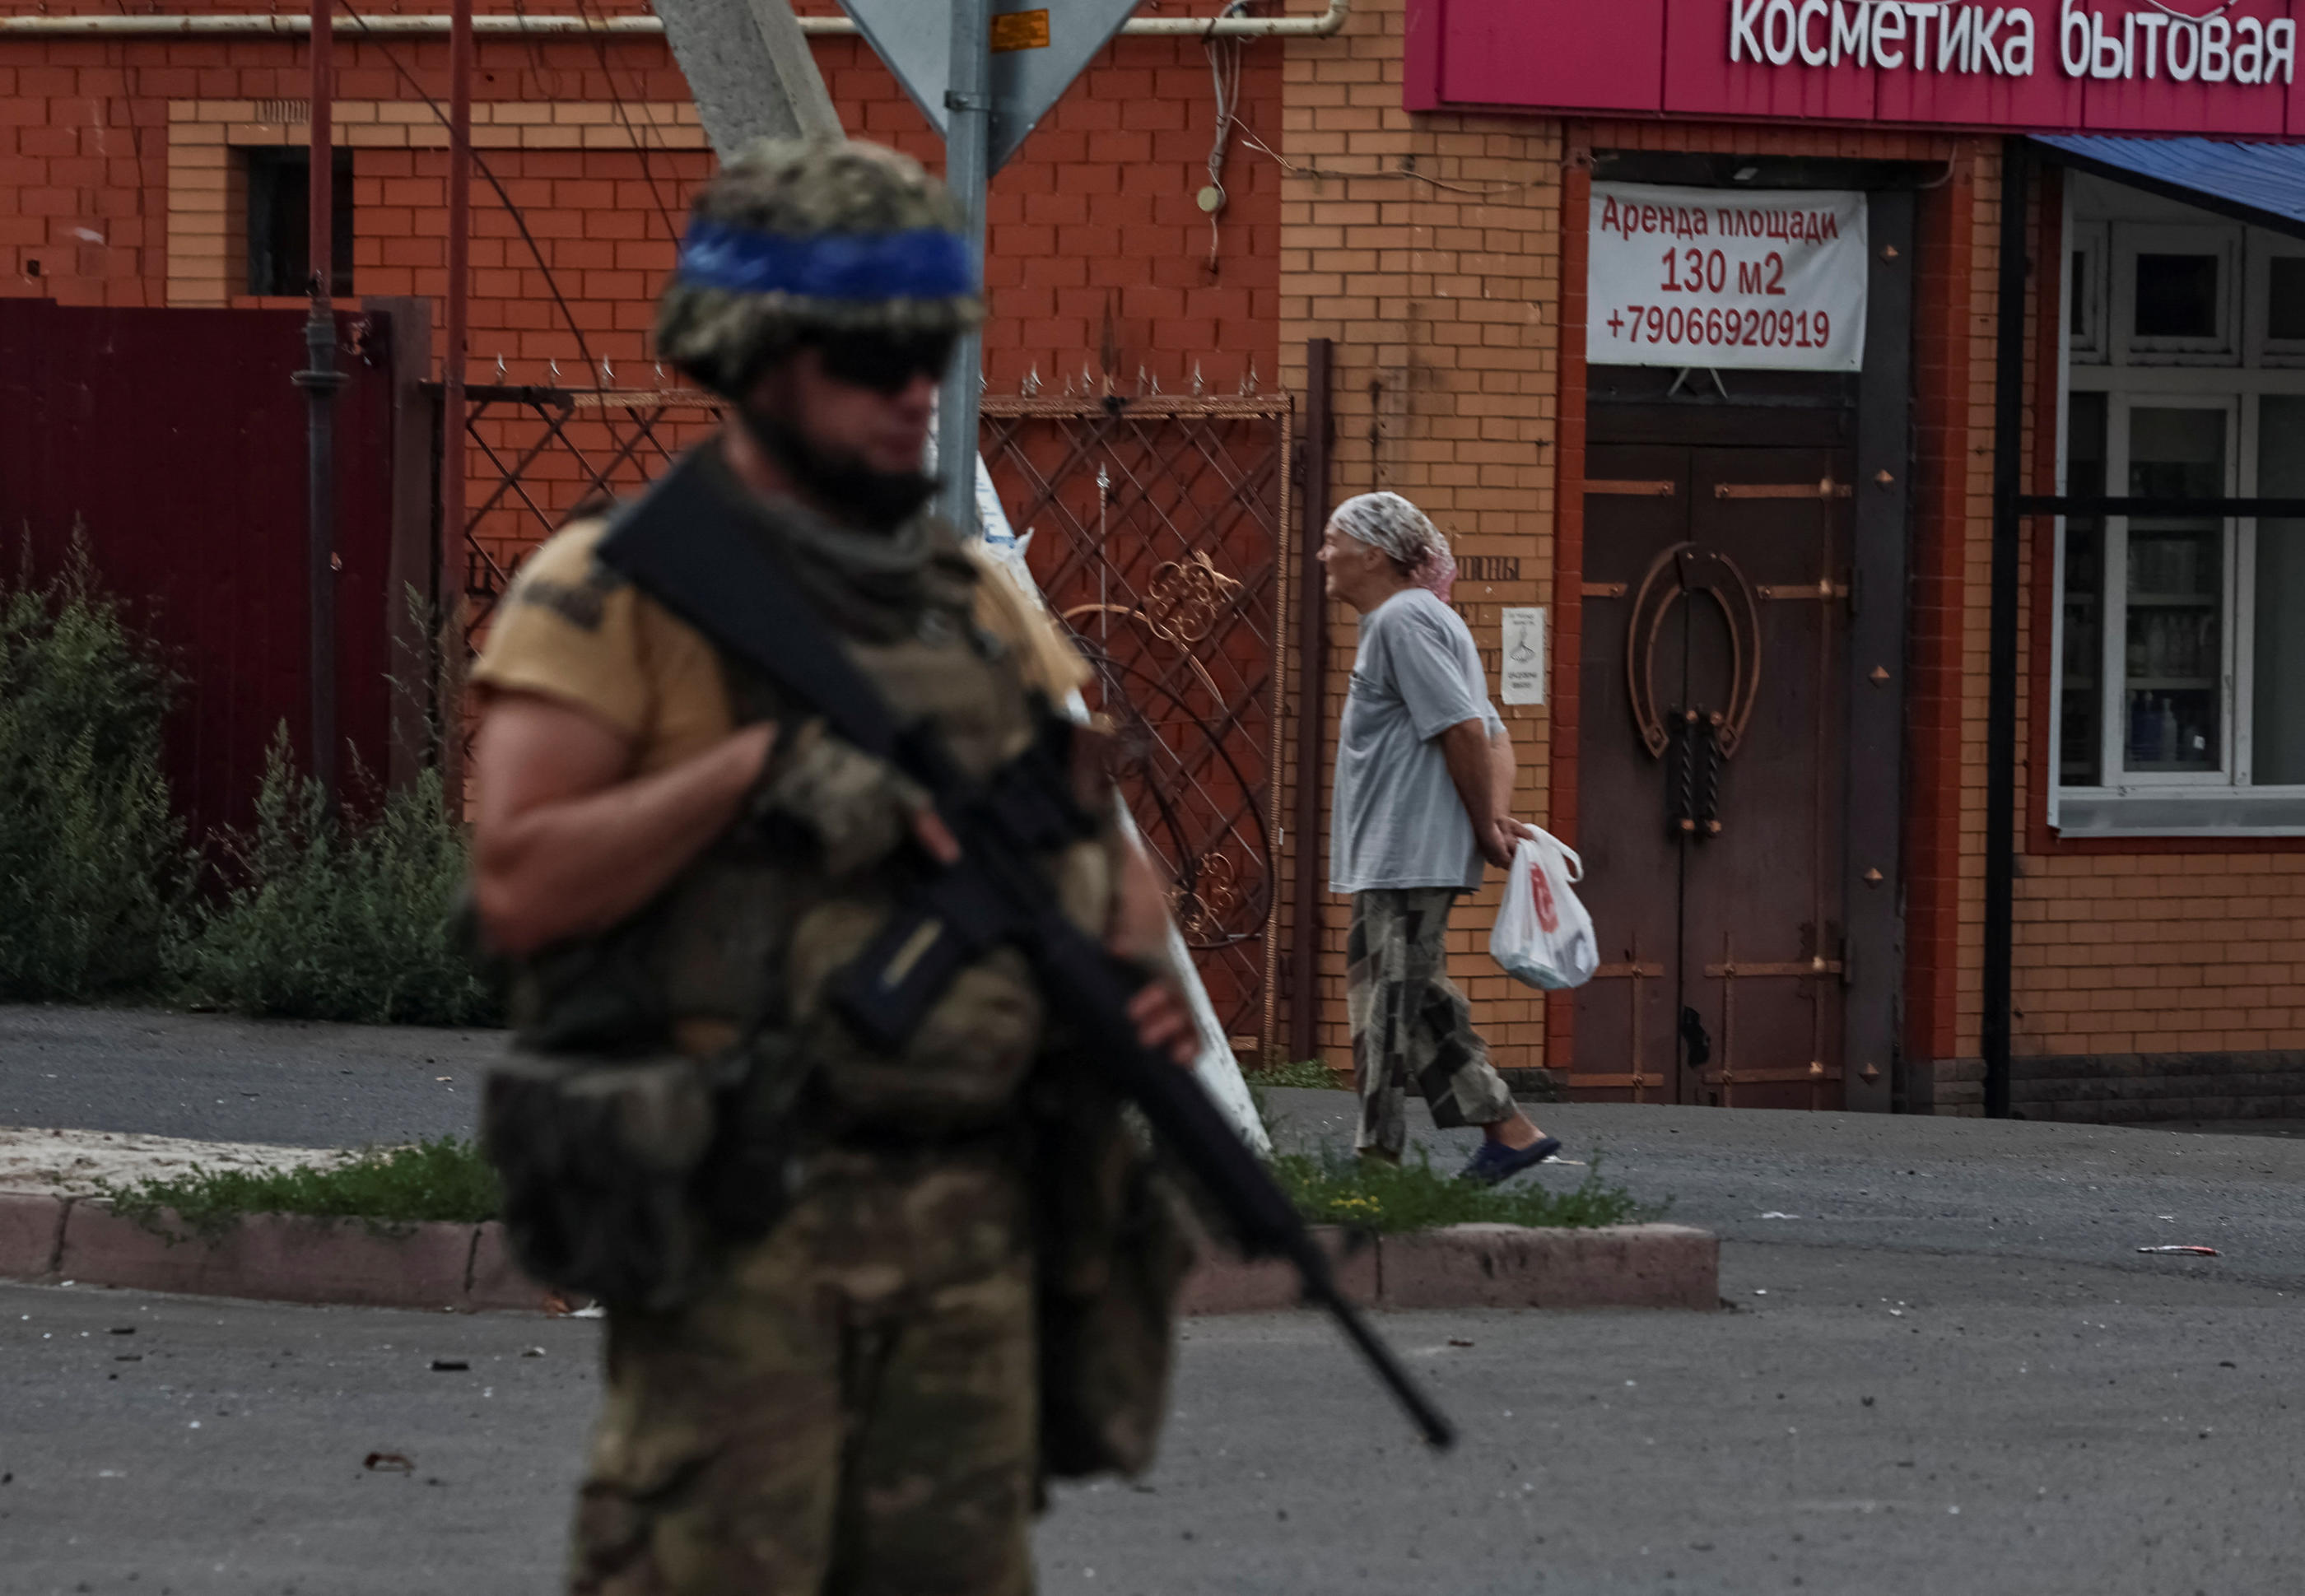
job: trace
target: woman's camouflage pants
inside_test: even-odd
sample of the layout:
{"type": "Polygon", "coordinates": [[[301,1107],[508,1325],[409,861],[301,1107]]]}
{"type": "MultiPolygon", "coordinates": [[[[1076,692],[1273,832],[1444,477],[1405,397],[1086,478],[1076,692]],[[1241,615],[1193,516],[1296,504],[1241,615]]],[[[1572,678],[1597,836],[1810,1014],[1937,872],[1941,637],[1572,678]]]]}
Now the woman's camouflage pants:
{"type": "Polygon", "coordinates": [[[583,1596],[1024,1596],[1033,1586],[1028,1533],[1036,1489],[1037,1407],[1033,1269],[1025,1235],[1023,1185],[1007,1158],[940,1159],[900,1166],[871,1155],[840,1153],[822,1158],[793,1209],[765,1239],[741,1252],[702,1298],[673,1312],[610,1314],[607,1404],[580,1498],[570,1591],[583,1596]]]}
{"type": "Polygon", "coordinates": [[[1445,934],[1455,888],[1368,889],[1355,894],[1348,938],[1348,1009],[1360,1111],[1356,1147],[1398,1159],[1406,1145],[1405,1095],[1412,1085],[1429,1105],[1435,1125],[1444,1128],[1487,1125],[1509,1118],[1515,1110],[1510,1090],[1490,1064],[1485,1042],[1472,1027],[1468,1002],[1447,975],[1445,934]]]}

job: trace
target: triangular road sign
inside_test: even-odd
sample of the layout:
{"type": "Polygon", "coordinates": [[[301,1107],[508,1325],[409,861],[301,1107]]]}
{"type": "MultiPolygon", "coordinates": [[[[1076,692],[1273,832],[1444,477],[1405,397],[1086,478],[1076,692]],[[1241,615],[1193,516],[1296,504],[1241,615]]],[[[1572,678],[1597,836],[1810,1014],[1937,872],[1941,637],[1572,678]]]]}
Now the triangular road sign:
{"type": "MultiPolygon", "coordinates": [[[[994,0],[991,26],[990,167],[998,170],[1098,51],[1109,42],[1135,8],[1137,0],[994,0]]],[[[941,137],[950,125],[946,98],[950,74],[951,30],[948,9],[919,0],[838,0],[941,137]]]]}

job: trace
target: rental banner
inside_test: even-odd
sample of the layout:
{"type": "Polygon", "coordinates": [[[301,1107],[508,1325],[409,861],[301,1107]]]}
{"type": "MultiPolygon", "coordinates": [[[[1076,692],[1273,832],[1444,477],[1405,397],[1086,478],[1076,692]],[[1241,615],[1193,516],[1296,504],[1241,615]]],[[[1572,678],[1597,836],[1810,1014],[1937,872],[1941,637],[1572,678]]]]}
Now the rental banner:
{"type": "Polygon", "coordinates": [[[1591,191],[1586,358],[1593,364],[1856,372],[1863,362],[1868,267],[1866,196],[1857,191],[1702,189],[1595,183],[1591,191]]]}

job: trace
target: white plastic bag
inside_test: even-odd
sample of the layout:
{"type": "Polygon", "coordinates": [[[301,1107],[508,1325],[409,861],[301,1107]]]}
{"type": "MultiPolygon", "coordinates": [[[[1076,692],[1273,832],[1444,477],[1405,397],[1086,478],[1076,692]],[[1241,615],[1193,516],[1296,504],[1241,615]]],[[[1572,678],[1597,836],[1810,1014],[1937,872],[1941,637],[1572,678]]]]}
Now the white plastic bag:
{"type": "Polygon", "coordinates": [[[1575,988],[1592,979],[1599,963],[1596,937],[1591,918],[1571,887],[1584,874],[1578,855],[1540,828],[1517,847],[1490,946],[1491,954],[1510,976],[1545,990],[1575,988]]]}

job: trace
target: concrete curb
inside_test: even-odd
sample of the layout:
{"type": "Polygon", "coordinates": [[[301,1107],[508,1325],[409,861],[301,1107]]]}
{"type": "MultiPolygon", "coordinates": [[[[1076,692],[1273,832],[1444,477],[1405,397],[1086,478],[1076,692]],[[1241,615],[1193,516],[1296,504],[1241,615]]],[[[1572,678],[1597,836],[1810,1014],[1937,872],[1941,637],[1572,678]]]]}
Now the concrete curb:
{"type": "Polygon", "coordinates": [[[0,1278],[109,1286],[286,1302],[461,1311],[545,1309],[550,1293],[517,1273],[502,1243],[500,1226],[433,1222],[378,1227],[359,1219],[324,1219],[286,1215],[251,1215],[215,1240],[170,1238],[115,1214],[101,1201],[0,1193],[0,1278]]]}
{"type": "MultiPolygon", "coordinates": [[[[543,1311],[553,1295],[518,1271],[497,1223],[390,1226],[278,1215],[251,1216],[218,1239],[171,1241],[90,1200],[0,1193],[0,1279],[125,1287],[276,1301],[458,1311],[543,1311]]],[[[1365,1306],[1392,1309],[1620,1307],[1711,1309],[1718,1305],[1718,1240],[1707,1232],[1669,1224],[1561,1230],[1472,1224],[1352,1244],[1336,1227],[1316,1227],[1347,1297],[1365,1306]]],[[[1280,1311],[1297,1304],[1293,1273],[1283,1265],[1212,1254],[1187,1278],[1181,1310],[1191,1316],[1280,1311]]]]}

